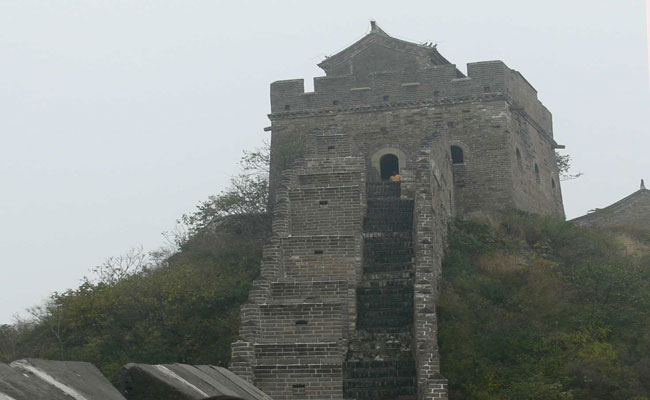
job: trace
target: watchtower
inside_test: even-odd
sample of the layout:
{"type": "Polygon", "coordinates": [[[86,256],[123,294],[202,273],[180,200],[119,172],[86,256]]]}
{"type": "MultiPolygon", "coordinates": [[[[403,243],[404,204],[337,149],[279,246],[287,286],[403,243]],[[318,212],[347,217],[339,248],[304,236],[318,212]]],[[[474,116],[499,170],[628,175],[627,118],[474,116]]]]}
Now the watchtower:
{"type": "Polygon", "coordinates": [[[437,51],[436,46],[411,43],[390,36],[372,22],[370,34],[319,64],[327,76],[314,78],[314,92],[305,92],[303,80],[275,81],[271,86],[271,207],[273,211],[273,236],[266,250],[261,273],[242,312],[241,340],[233,344],[232,370],[248,378],[275,399],[425,399],[446,398],[446,380],[440,375],[435,307],[448,224],[452,217],[511,208],[545,214],[564,215],[555,156],[551,114],[538,100],[536,90],[518,73],[499,61],[469,63],[467,77],[437,51]]]}

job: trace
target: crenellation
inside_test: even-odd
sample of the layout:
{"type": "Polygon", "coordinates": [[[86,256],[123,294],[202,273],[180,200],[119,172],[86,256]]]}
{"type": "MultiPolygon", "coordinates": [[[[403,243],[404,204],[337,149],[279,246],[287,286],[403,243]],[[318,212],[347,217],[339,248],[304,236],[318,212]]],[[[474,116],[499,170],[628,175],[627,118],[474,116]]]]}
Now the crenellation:
{"type": "Polygon", "coordinates": [[[288,80],[275,82],[271,87],[272,114],[292,113],[325,109],[334,112],[347,108],[365,105],[402,106],[404,102],[445,101],[461,100],[488,93],[507,95],[515,107],[519,107],[532,120],[551,138],[553,137],[552,118],[547,108],[538,100],[536,89],[517,71],[511,69],[501,61],[485,61],[467,64],[468,76],[458,77],[456,66],[452,64],[430,67],[417,71],[412,80],[406,80],[402,72],[379,72],[371,74],[368,86],[361,87],[355,86],[356,82],[351,76],[321,77],[314,78],[315,92],[304,93],[304,80],[288,80]]]}

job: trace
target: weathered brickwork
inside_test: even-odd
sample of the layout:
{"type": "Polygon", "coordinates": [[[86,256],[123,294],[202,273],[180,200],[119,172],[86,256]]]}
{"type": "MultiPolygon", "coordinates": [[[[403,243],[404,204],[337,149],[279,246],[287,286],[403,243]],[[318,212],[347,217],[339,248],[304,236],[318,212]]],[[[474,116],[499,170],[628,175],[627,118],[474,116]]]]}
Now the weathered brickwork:
{"type": "Polygon", "coordinates": [[[417,163],[417,191],[415,197],[414,224],[415,281],[414,294],[414,324],[415,352],[417,367],[418,389],[418,399],[447,399],[446,380],[441,374],[437,340],[437,325],[436,304],[447,233],[448,224],[453,213],[454,201],[448,195],[453,192],[453,179],[450,161],[445,155],[447,139],[442,135],[433,135],[431,139],[425,141],[418,154],[417,163]]]}
{"type": "Polygon", "coordinates": [[[305,157],[296,161],[291,169],[284,171],[282,180],[276,185],[272,240],[265,247],[260,279],[256,280],[249,295],[249,303],[242,308],[242,324],[239,341],[233,344],[232,370],[251,381],[275,399],[342,399],[342,368],[345,357],[349,332],[354,329],[356,318],[356,281],[362,268],[361,229],[365,206],[365,168],[362,158],[351,156],[348,138],[338,132],[328,131],[310,138],[306,145],[305,157]]]}
{"type": "Polygon", "coordinates": [[[314,79],[314,93],[305,93],[303,80],[278,81],[271,85],[271,137],[270,208],[273,214],[273,236],[265,248],[260,278],[253,285],[247,305],[243,307],[240,340],[234,344],[231,368],[276,399],[414,399],[447,399],[447,381],[441,374],[437,340],[436,303],[449,222],[455,217],[512,208],[543,214],[564,215],[555,152],[551,114],[537,98],[537,92],[520,74],[499,61],[469,63],[467,77],[433,48],[392,38],[374,24],[368,36],[319,64],[327,75],[314,79]],[[399,182],[388,182],[393,174],[399,173],[399,182]]]}

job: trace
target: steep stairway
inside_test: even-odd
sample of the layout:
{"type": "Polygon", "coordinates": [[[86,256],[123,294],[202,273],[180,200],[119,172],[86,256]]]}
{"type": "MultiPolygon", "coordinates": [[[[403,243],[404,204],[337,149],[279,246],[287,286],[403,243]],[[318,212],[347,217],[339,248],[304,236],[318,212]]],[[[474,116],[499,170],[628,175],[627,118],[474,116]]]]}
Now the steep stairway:
{"type": "Polygon", "coordinates": [[[414,281],[412,233],[413,201],[400,198],[400,183],[395,183],[368,184],[367,216],[364,221],[364,260],[363,277],[357,289],[357,330],[350,339],[344,374],[344,395],[345,399],[370,400],[414,400],[416,396],[416,373],[412,345],[413,301],[413,285],[414,281]]]}

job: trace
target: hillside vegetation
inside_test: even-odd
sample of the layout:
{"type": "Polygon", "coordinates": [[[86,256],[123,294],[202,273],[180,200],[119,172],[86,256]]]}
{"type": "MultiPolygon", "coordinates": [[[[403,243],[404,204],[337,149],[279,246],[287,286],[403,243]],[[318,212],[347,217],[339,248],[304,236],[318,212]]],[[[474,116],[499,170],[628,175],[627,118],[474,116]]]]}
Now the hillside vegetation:
{"type": "MultiPolygon", "coordinates": [[[[178,362],[227,366],[230,355],[230,343],[235,340],[239,325],[239,306],[246,301],[251,282],[258,273],[261,259],[261,237],[247,229],[220,226],[222,233],[207,232],[195,235],[182,246],[180,251],[161,265],[151,269],[146,269],[112,282],[86,282],[76,289],[54,294],[35,321],[2,327],[0,334],[0,361],[8,362],[18,358],[31,357],[90,361],[110,377],[127,362],[156,363],[178,362]]],[[[236,220],[231,223],[248,225],[249,221],[236,220]]]]}
{"type": "Polygon", "coordinates": [[[443,374],[450,381],[450,398],[455,399],[650,399],[650,241],[650,232],[628,229],[619,229],[603,232],[580,228],[558,219],[518,214],[508,214],[498,218],[456,222],[450,238],[450,249],[443,266],[443,279],[438,310],[440,328],[439,337],[443,374]]]}
{"type": "MultiPolygon", "coordinates": [[[[439,307],[439,336],[443,373],[449,380],[451,399],[650,399],[650,232],[626,229],[601,232],[585,229],[557,219],[512,213],[496,218],[455,222],[450,236],[450,248],[445,260],[439,307]]],[[[230,343],[235,340],[239,325],[238,307],[245,302],[252,281],[258,273],[262,242],[268,230],[268,216],[260,215],[248,217],[232,217],[198,231],[165,264],[112,281],[86,282],[76,289],[54,295],[43,314],[34,322],[2,327],[0,334],[0,355],[5,362],[22,357],[85,360],[96,364],[109,376],[127,362],[159,363],[178,362],[228,365],[230,343]]]]}

